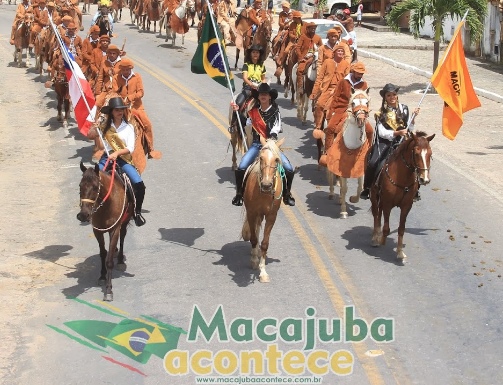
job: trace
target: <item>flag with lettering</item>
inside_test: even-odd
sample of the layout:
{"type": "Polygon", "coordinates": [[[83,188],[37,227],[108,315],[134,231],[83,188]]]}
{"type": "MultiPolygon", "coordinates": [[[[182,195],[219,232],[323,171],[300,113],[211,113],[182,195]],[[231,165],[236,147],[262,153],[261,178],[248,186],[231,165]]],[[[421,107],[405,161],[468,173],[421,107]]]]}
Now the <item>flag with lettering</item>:
{"type": "Polygon", "coordinates": [[[227,77],[226,73],[229,74],[229,78],[232,90],[235,91],[233,75],[230,71],[227,57],[225,51],[225,47],[220,36],[219,27],[215,28],[212,17],[208,10],[202,30],[201,38],[191,62],[191,69],[192,73],[201,74],[207,74],[221,85],[228,87],[227,77]],[[214,33],[216,29],[218,36],[214,33]],[[219,47],[218,40],[221,42],[219,47]]]}
{"type": "Polygon", "coordinates": [[[462,38],[459,32],[464,23],[463,21],[458,26],[445,54],[442,62],[437,68],[431,79],[432,84],[444,102],[442,122],[442,131],[444,136],[453,141],[463,123],[463,113],[481,106],[472,84],[465,59],[462,38]]]}

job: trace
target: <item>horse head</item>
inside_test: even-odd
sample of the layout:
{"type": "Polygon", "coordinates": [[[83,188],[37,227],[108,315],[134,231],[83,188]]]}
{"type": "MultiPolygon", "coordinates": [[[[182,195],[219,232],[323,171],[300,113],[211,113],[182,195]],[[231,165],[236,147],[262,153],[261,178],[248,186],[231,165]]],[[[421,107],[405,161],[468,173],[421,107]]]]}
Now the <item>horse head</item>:
{"type": "Polygon", "coordinates": [[[370,108],[369,106],[370,102],[369,92],[369,88],[365,90],[353,90],[350,100],[349,104],[351,109],[351,112],[357,123],[358,127],[364,127],[365,123],[369,116],[370,108]]]}
{"type": "Polygon", "coordinates": [[[89,222],[93,213],[95,205],[100,193],[100,187],[99,168],[96,163],[95,167],[86,168],[81,161],[80,166],[83,173],[83,176],[79,185],[80,189],[80,211],[77,215],[77,219],[82,222],[89,222]]]}
{"type": "Polygon", "coordinates": [[[277,174],[279,165],[282,165],[280,154],[280,146],[284,143],[284,138],[277,142],[271,139],[265,140],[262,136],[261,139],[262,148],[259,154],[259,185],[262,192],[275,193],[274,188],[276,184],[277,174]]]}
{"type": "Polygon", "coordinates": [[[424,185],[428,184],[430,180],[429,174],[432,151],[430,145],[431,140],[435,137],[435,133],[429,136],[424,132],[419,131],[416,133],[412,133],[406,148],[409,148],[411,143],[413,143],[412,154],[412,165],[407,164],[404,157],[403,158],[409,168],[413,168],[416,173],[419,184],[424,185]]]}

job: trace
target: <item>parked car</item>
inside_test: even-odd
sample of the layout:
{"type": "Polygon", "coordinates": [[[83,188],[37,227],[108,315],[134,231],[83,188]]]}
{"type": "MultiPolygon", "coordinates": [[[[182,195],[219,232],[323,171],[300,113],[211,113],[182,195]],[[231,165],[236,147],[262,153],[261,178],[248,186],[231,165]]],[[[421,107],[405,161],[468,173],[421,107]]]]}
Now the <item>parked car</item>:
{"type": "MultiPolygon", "coordinates": [[[[351,0],[327,0],[326,4],[323,10],[323,16],[334,15],[338,9],[342,9],[351,8],[351,0]]],[[[316,7],[313,0],[307,0],[307,2],[303,3],[302,7],[304,12],[312,13],[312,9],[316,7]]]]}
{"type": "Polygon", "coordinates": [[[305,22],[314,22],[316,25],[317,23],[316,34],[319,35],[322,39],[324,45],[327,41],[327,38],[326,38],[328,30],[332,29],[334,26],[338,26],[342,29],[341,39],[348,41],[352,50],[354,50],[354,45],[347,31],[343,25],[338,21],[326,19],[301,19],[305,22]]]}

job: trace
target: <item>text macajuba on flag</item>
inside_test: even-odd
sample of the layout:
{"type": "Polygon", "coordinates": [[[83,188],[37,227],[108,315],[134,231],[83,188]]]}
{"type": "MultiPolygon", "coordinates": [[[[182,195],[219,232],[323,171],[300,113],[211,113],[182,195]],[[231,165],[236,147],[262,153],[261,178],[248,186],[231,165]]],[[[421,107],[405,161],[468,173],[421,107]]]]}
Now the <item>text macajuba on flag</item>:
{"type": "MultiPolygon", "coordinates": [[[[228,83],[226,77],[226,69],[230,77],[229,79],[233,92],[235,89],[233,75],[229,70],[228,60],[225,51],[221,36],[216,37],[214,26],[212,22],[213,18],[210,16],[208,10],[203,27],[200,41],[191,62],[191,72],[198,74],[202,74],[206,73],[217,82],[223,86],[228,87],[228,83]],[[218,40],[220,40],[222,49],[219,48],[218,40]]],[[[218,27],[216,32],[220,35],[218,27]]]]}
{"type": "Polygon", "coordinates": [[[86,137],[94,121],[96,111],[95,100],[92,90],[81,69],[74,59],[72,54],[64,44],[63,46],[67,54],[68,55],[63,55],[66,75],[68,81],[69,93],[74,110],[75,116],[79,130],[86,137]]]}
{"type": "Polygon", "coordinates": [[[464,53],[462,38],[459,32],[464,23],[462,21],[457,28],[442,62],[437,68],[431,79],[432,84],[444,102],[442,122],[442,129],[443,135],[453,141],[463,123],[463,113],[481,106],[472,84],[468,70],[464,53]]]}

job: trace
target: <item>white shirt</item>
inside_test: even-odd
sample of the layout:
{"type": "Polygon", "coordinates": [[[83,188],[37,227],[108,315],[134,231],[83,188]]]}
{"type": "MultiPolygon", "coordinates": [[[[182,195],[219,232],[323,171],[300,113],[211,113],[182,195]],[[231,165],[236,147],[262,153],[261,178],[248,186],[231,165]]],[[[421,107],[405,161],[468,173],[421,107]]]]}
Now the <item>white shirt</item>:
{"type": "MultiPolygon", "coordinates": [[[[379,137],[387,140],[392,141],[394,137],[394,133],[395,131],[388,129],[387,129],[383,126],[381,122],[377,122],[378,133],[379,137]]],[[[404,111],[404,107],[400,102],[399,104],[399,110],[402,115],[404,111]]],[[[411,132],[414,128],[414,124],[412,122],[408,127],[411,132]]]]}
{"type": "MultiPolygon", "coordinates": [[[[131,154],[133,153],[135,146],[135,135],[133,126],[123,120],[118,128],[116,128],[112,120],[111,126],[115,128],[117,133],[119,137],[123,142],[131,154]]],[[[112,152],[113,150],[106,140],[104,140],[105,146],[108,152],[112,152]]]]}

